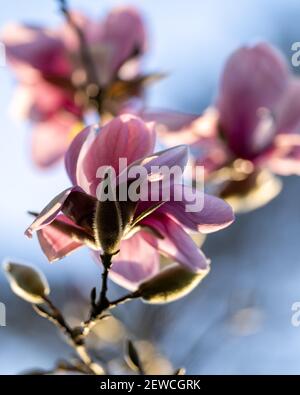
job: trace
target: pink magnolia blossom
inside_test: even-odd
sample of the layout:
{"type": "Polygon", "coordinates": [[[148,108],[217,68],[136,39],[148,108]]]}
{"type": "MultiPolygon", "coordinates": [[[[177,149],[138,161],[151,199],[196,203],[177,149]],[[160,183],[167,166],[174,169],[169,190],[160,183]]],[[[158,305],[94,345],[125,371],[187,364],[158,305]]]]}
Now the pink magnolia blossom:
{"type": "MultiPolygon", "coordinates": [[[[82,58],[79,39],[72,28],[66,23],[56,30],[26,25],[11,24],[4,29],[1,39],[6,47],[7,57],[18,78],[19,82],[13,105],[14,114],[18,113],[34,122],[34,131],[32,137],[32,152],[33,160],[40,166],[48,166],[62,157],[78,129],[82,127],[83,118],[88,107],[87,98],[82,94],[83,86],[87,94],[89,85],[96,82],[107,89],[115,80],[119,83],[134,79],[138,74],[138,59],[145,49],[145,33],[143,23],[140,16],[134,8],[118,8],[109,13],[103,21],[94,21],[85,16],[75,12],[72,17],[84,34],[86,45],[94,67],[94,80],[90,81],[82,58]]],[[[110,96],[115,94],[109,91],[110,96]]]]}
{"type": "MultiPolygon", "coordinates": [[[[73,185],[53,199],[37,217],[25,233],[29,236],[36,230],[43,251],[50,261],[58,260],[84,244],[93,249],[98,259],[101,252],[101,245],[97,244],[94,235],[95,206],[97,202],[96,191],[100,181],[95,175],[100,166],[110,166],[115,169],[120,181],[121,177],[118,167],[118,158],[126,158],[129,166],[136,163],[144,165],[150,178],[151,166],[178,166],[184,170],[188,157],[188,146],[178,146],[154,154],[155,133],[153,124],[144,122],[136,116],[123,114],[105,125],[101,129],[97,126],[88,127],[75,137],[65,157],[66,169],[73,185]]],[[[221,199],[205,194],[203,209],[195,212],[185,212],[185,201],[176,201],[171,193],[170,199],[162,202],[144,201],[117,201],[121,212],[123,235],[120,244],[120,251],[114,256],[110,276],[116,282],[130,289],[135,289],[139,283],[159,272],[159,253],[166,256],[195,272],[207,270],[209,262],[190,237],[189,232],[200,232],[205,233],[217,231],[231,224],[234,219],[231,207],[221,199]]],[[[195,192],[192,188],[177,183],[174,188],[184,188],[190,203],[190,195],[195,192]]]]}
{"type": "Polygon", "coordinates": [[[166,126],[161,133],[162,138],[168,142],[175,138],[177,142],[190,144],[196,159],[196,164],[205,166],[207,175],[226,166],[232,164],[237,158],[247,161],[255,168],[267,168],[280,175],[300,174],[300,81],[290,74],[285,60],[277,50],[267,43],[260,43],[253,46],[241,47],[232,54],[227,61],[221,76],[218,95],[215,104],[200,117],[173,113],[149,113],[145,115],[145,119],[156,119],[166,126]]]}

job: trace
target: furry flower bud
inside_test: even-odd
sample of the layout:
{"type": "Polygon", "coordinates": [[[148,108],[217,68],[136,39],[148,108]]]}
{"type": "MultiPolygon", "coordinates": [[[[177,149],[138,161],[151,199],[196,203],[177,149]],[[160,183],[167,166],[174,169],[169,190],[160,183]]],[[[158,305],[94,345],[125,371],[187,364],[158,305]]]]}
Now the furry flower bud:
{"type": "Polygon", "coordinates": [[[122,218],[119,204],[116,198],[116,189],[111,176],[107,171],[105,178],[99,186],[98,197],[98,201],[96,206],[94,222],[94,234],[96,241],[106,255],[113,255],[118,251],[119,245],[123,232],[122,218]]]}
{"type": "Polygon", "coordinates": [[[43,274],[38,270],[29,266],[15,263],[8,262],[4,264],[4,269],[10,285],[13,292],[20,297],[25,300],[31,303],[39,304],[44,302],[44,297],[50,293],[50,289],[47,280],[43,274]]]}
{"type": "Polygon", "coordinates": [[[193,272],[181,266],[175,264],[168,267],[155,276],[140,285],[137,291],[142,300],[148,303],[159,304],[168,303],[176,300],[186,295],[194,289],[209,272],[209,268],[200,272],[193,272]]]}

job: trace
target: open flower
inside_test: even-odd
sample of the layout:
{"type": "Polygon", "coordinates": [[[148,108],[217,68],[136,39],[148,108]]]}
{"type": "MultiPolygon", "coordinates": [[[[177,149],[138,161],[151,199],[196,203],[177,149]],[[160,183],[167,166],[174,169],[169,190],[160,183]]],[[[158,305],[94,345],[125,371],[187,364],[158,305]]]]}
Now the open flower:
{"type": "Polygon", "coordinates": [[[243,210],[265,203],[279,192],[280,188],[279,180],[273,177],[271,173],[283,175],[300,174],[300,81],[290,75],[286,62],[278,51],[268,44],[260,43],[253,46],[242,47],[234,52],[227,61],[221,77],[216,103],[200,117],[174,113],[146,114],[146,119],[159,119],[168,129],[162,129],[161,137],[168,142],[175,137],[177,141],[190,145],[195,156],[195,164],[204,166],[207,178],[227,181],[222,186],[221,196],[231,201],[238,196],[246,198],[241,202],[238,198],[234,201],[243,210]],[[259,200],[254,203],[255,197],[259,200]]]}
{"type": "MultiPolygon", "coordinates": [[[[103,181],[98,170],[103,166],[110,166],[117,174],[116,189],[121,188],[123,181],[122,176],[135,164],[142,165],[146,170],[145,184],[156,182],[152,170],[155,165],[159,169],[165,166],[171,167],[175,165],[184,170],[188,157],[188,148],[184,146],[177,146],[161,152],[153,153],[155,141],[155,132],[152,124],[147,124],[135,116],[126,114],[117,117],[100,129],[96,126],[88,127],[75,137],[65,157],[66,168],[73,186],[60,194],[40,213],[26,232],[29,237],[36,230],[42,248],[50,261],[61,258],[82,245],[87,245],[95,251],[98,259],[103,247],[100,239],[94,236],[99,233],[97,222],[99,218],[97,211],[102,203],[98,199],[98,187],[103,181]],[[119,158],[127,159],[128,168],[119,171],[119,158]]],[[[193,241],[188,232],[213,232],[228,226],[234,219],[231,207],[221,199],[204,194],[203,208],[193,212],[186,212],[186,198],[190,204],[201,192],[197,192],[190,187],[173,183],[173,190],[179,189],[185,192],[181,201],[175,200],[173,192],[168,199],[155,200],[147,199],[128,199],[124,201],[118,200],[109,202],[102,219],[105,223],[101,228],[112,226],[117,231],[118,246],[110,252],[114,253],[110,275],[113,280],[130,289],[135,289],[140,283],[159,272],[159,254],[165,255],[194,272],[208,271],[209,261],[193,241]],[[121,219],[121,237],[119,230],[116,215],[121,219]]],[[[129,188],[133,179],[126,184],[129,188]]]]}
{"type": "Polygon", "coordinates": [[[78,35],[68,23],[55,30],[25,25],[7,25],[0,40],[5,44],[8,60],[17,75],[19,83],[13,104],[14,114],[18,113],[24,117],[30,119],[35,125],[32,138],[32,153],[35,163],[41,166],[48,166],[63,156],[75,134],[82,129],[82,122],[87,110],[98,106],[101,99],[101,111],[118,111],[118,103],[122,103],[139,93],[139,88],[143,81],[143,77],[139,75],[138,60],[145,50],[145,31],[140,15],[132,8],[121,8],[112,11],[103,21],[97,22],[77,13],[71,13],[72,21],[81,29],[84,41],[80,41],[78,35]],[[98,94],[101,88],[101,98],[98,94]]]}

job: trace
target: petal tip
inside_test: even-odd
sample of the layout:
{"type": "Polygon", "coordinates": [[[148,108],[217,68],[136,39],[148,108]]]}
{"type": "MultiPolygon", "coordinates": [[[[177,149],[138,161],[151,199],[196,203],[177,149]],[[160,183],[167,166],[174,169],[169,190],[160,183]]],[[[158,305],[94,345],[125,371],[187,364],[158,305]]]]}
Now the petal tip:
{"type": "Polygon", "coordinates": [[[31,228],[27,228],[29,229],[26,229],[25,233],[24,231],[25,236],[31,239],[32,237],[32,232],[31,228]]]}

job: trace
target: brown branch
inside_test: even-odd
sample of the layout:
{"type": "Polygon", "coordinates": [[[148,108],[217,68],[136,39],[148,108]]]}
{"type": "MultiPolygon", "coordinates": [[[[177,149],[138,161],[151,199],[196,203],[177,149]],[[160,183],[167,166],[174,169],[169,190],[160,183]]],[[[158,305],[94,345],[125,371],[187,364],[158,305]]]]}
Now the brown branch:
{"type": "Polygon", "coordinates": [[[33,305],[34,310],[41,316],[44,318],[46,318],[55,325],[66,334],[70,341],[70,345],[74,348],[80,358],[90,373],[99,375],[104,373],[104,369],[98,364],[94,362],[88,353],[87,349],[86,349],[84,336],[82,334],[82,327],[78,327],[72,328],[68,325],[62,314],[56,306],[46,297],[44,297],[44,301],[47,306],[50,309],[48,310],[41,306],[37,305],[33,305]]]}
{"type": "Polygon", "coordinates": [[[89,49],[89,47],[84,34],[81,28],[77,25],[72,16],[70,12],[68,7],[67,0],[59,0],[60,9],[67,21],[74,31],[78,38],[80,54],[82,63],[87,73],[87,79],[86,88],[93,84],[98,88],[96,94],[90,98],[95,102],[98,112],[101,116],[102,110],[102,105],[104,97],[104,87],[102,87],[97,74],[97,69],[95,65],[93,57],[89,49]]]}
{"type": "MultiPolygon", "coordinates": [[[[121,304],[126,303],[126,302],[139,297],[139,296],[136,292],[134,293],[127,294],[120,298],[113,301],[108,301],[108,305],[105,309],[101,310],[99,310],[99,313],[94,316],[91,311],[91,313],[90,318],[81,325],[82,331],[82,336],[85,337],[89,334],[93,327],[100,321],[110,316],[109,314],[103,314],[106,310],[109,311],[109,310],[114,308],[121,304]]],[[[93,312],[93,308],[92,306],[92,310],[93,312]]]]}

